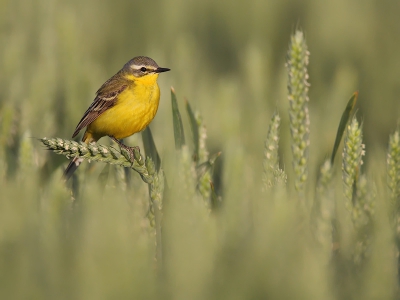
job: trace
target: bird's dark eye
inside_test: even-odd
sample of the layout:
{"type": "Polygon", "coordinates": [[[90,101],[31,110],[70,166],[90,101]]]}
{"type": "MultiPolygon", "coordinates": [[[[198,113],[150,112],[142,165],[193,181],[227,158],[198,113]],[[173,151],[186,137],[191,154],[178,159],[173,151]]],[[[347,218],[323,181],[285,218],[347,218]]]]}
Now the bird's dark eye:
{"type": "Polygon", "coordinates": [[[143,72],[146,72],[147,71],[146,67],[141,67],[141,69],[139,69],[143,72]]]}

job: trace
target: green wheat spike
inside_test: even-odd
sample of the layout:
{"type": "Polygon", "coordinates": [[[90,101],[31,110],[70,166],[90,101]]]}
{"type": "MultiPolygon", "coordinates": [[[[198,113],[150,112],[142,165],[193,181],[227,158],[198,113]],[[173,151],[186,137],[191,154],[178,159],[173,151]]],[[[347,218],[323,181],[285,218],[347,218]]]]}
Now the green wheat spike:
{"type": "Polygon", "coordinates": [[[356,265],[360,265],[369,254],[368,254],[371,243],[371,239],[373,226],[374,209],[376,196],[376,190],[375,185],[368,182],[367,178],[365,174],[361,174],[359,177],[355,194],[355,199],[352,212],[352,220],[357,233],[356,242],[353,253],[353,260],[356,265]]]}
{"type": "Polygon", "coordinates": [[[344,187],[344,193],[346,201],[345,205],[350,213],[352,222],[354,226],[356,236],[355,236],[353,252],[353,260],[354,264],[360,266],[365,260],[368,254],[371,242],[371,236],[373,223],[374,209],[376,194],[376,187],[368,181],[366,175],[361,173],[361,167],[363,163],[362,157],[365,155],[364,145],[362,142],[362,129],[354,115],[349,126],[348,124],[344,143],[342,169],[342,176],[344,187]]]}
{"type": "MultiPolygon", "coordinates": [[[[390,197],[394,204],[398,201],[400,194],[400,139],[399,128],[389,137],[389,142],[387,158],[387,174],[388,184],[390,191],[390,197]]],[[[396,210],[400,209],[400,205],[396,204],[396,210]]]]}
{"type": "Polygon", "coordinates": [[[211,192],[212,192],[211,189],[210,182],[212,182],[212,177],[210,173],[211,172],[206,172],[205,174],[198,179],[198,189],[204,200],[206,204],[206,206],[210,206],[211,204],[210,200],[211,192]]]}
{"type": "Polygon", "coordinates": [[[295,176],[295,187],[298,192],[304,193],[304,185],[306,181],[308,172],[307,167],[308,159],[309,137],[309,129],[308,92],[309,87],[307,67],[309,60],[309,54],[303,32],[297,31],[292,35],[288,53],[286,66],[288,71],[288,86],[289,112],[290,120],[291,142],[293,158],[293,164],[295,176]]]}
{"type": "Polygon", "coordinates": [[[357,202],[357,188],[360,170],[360,168],[363,163],[362,157],[365,153],[364,149],[364,145],[362,143],[362,130],[356,118],[354,116],[350,125],[348,125],[346,134],[344,142],[343,157],[342,168],[342,177],[344,185],[344,193],[346,200],[346,208],[351,212],[353,221],[356,221],[359,215],[358,207],[357,202]]]}
{"type": "Polygon", "coordinates": [[[197,173],[196,175],[195,165],[194,165],[187,145],[184,145],[182,148],[179,164],[180,187],[185,195],[186,199],[193,199],[195,195],[196,188],[197,173]]]}
{"type": "Polygon", "coordinates": [[[364,174],[360,174],[357,184],[357,187],[353,209],[353,211],[357,218],[353,218],[353,222],[357,228],[361,228],[368,225],[372,223],[373,216],[375,212],[375,206],[376,190],[375,185],[371,183],[367,180],[367,176],[364,174]]]}
{"type": "MultiPolygon", "coordinates": [[[[198,152],[199,158],[199,162],[204,162],[209,160],[209,152],[208,152],[206,144],[207,134],[206,126],[204,124],[202,117],[200,113],[196,112],[195,117],[198,127],[199,137],[198,135],[199,140],[198,144],[199,148],[198,152]]],[[[218,157],[219,155],[215,156],[218,157]]]]}
{"type": "Polygon", "coordinates": [[[161,221],[158,217],[156,211],[161,211],[162,209],[163,198],[164,188],[164,174],[161,168],[157,173],[156,167],[152,159],[149,156],[146,160],[145,164],[149,174],[153,177],[153,181],[149,184],[150,188],[149,190],[150,198],[150,203],[149,207],[148,216],[150,223],[152,227],[161,227],[161,221]]]}
{"type": "Polygon", "coordinates": [[[156,166],[152,159],[148,156],[143,163],[143,159],[138,150],[135,150],[135,159],[131,162],[129,155],[124,155],[123,150],[119,151],[111,146],[107,146],[94,143],[87,144],[59,138],[48,139],[42,137],[41,141],[48,149],[58,154],[64,155],[68,158],[80,157],[92,161],[103,162],[124,167],[129,167],[138,173],[145,183],[149,184],[150,202],[148,216],[152,225],[154,226],[154,206],[157,206],[157,210],[161,210],[164,187],[164,175],[162,169],[157,171],[156,166]]]}
{"type": "Polygon", "coordinates": [[[282,183],[285,184],[287,179],[284,171],[280,169],[279,164],[279,157],[278,153],[279,147],[279,137],[280,117],[278,113],[279,112],[275,112],[271,119],[265,144],[264,157],[263,165],[264,169],[263,180],[265,188],[270,188],[274,186],[278,183],[282,183]]]}
{"type": "Polygon", "coordinates": [[[212,185],[210,184],[212,181],[212,177],[215,160],[220,156],[220,152],[214,155],[212,155],[210,159],[206,143],[207,136],[207,132],[203,120],[201,116],[198,112],[194,113],[188,101],[185,99],[186,108],[189,118],[193,137],[194,147],[194,151],[193,160],[196,166],[197,182],[198,191],[199,191],[203,198],[207,207],[211,207],[212,185]]]}
{"type": "Polygon", "coordinates": [[[111,146],[107,146],[94,143],[88,144],[80,143],[70,140],[66,140],[59,138],[43,138],[39,140],[50,150],[54,152],[65,156],[70,159],[76,157],[80,157],[88,160],[102,162],[131,168],[140,174],[143,180],[147,183],[151,183],[153,179],[145,166],[140,164],[136,159],[132,162],[128,159],[120,152],[111,146]]]}
{"type": "Polygon", "coordinates": [[[213,191],[212,176],[214,169],[214,165],[216,160],[221,154],[221,152],[218,152],[210,157],[207,161],[201,164],[196,167],[197,181],[197,187],[205,202],[207,207],[209,207],[212,203],[211,204],[212,199],[211,199],[213,191]]]}
{"type": "Polygon", "coordinates": [[[368,182],[366,175],[361,173],[361,167],[363,163],[362,157],[365,155],[364,145],[362,142],[362,129],[354,115],[351,122],[348,126],[344,142],[342,169],[342,177],[344,185],[344,193],[346,200],[346,207],[350,213],[355,230],[356,235],[355,246],[353,250],[353,260],[356,265],[361,265],[367,255],[370,243],[370,239],[373,222],[374,209],[376,194],[376,190],[374,185],[368,182]]]}
{"type": "Polygon", "coordinates": [[[391,207],[391,218],[394,222],[394,226],[396,227],[396,233],[400,236],[400,187],[400,140],[399,127],[394,133],[390,135],[389,140],[388,152],[387,157],[387,181],[390,193],[391,207]]]}
{"type": "Polygon", "coordinates": [[[212,191],[210,183],[212,180],[214,166],[215,160],[219,157],[221,153],[214,154],[210,157],[206,144],[207,134],[206,128],[200,114],[196,112],[195,119],[198,130],[198,152],[197,150],[198,160],[197,170],[198,178],[198,187],[199,191],[203,198],[207,206],[211,206],[211,197],[212,191]]]}

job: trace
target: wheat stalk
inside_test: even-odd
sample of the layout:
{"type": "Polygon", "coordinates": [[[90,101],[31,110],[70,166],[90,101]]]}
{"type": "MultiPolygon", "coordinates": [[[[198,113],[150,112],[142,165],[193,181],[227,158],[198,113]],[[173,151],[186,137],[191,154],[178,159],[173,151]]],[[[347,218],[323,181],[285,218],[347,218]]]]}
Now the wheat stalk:
{"type": "Polygon", "coordinates": [[[309,128],[310,124],[308,106],[308,90],[309,88],[307,67],[309,60],[309,54],[303,32],[297,31],[292,35],[288,53],[286,66],[288,71],[288,93],[289,105],[290,127],[292,142],[293,165],[295,174],[295,189],[302,195],[304,192],[304,186],[307,179],[308,169],[307,171],[309,140],[309,128]]]}

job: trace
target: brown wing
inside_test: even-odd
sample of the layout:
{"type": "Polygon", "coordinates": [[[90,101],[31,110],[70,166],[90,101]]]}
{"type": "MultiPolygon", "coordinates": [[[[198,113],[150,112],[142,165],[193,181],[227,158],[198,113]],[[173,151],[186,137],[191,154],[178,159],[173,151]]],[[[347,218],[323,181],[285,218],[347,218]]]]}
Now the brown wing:
{"type": "Polygon", "coordinates": [[[128,87],[127,81],[123,79],[119,72],[103,84],[100,89],[96,92],[96,96],[94,100],[90,106],[84,114],[82,118],[78,124],[73,134],[72,138],[74,138],[82,129],[90,124],[95,120],[105,111],[115,105],[117,100],[117,96],[128,87]]]}

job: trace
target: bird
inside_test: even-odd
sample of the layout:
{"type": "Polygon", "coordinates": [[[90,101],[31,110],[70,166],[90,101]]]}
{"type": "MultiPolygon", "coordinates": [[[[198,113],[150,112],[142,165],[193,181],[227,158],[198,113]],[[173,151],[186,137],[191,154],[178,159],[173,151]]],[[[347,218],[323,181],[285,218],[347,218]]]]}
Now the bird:
{"type": "MultiPolygon", "coordinates": [[[[133,156],[132,148],[122,144],[119,140],[123,139],[143,130],[147,127],[154,118],[158,109],[160,97],[160,91],[157,80],[160,73],[170,71],[170,69],[161,67],[151,58],[144,56],[137,56],[130,60],[113,76],[109,79],[97,90],[96,95],[92,103],[86,111],[76,127],[72,137],[73,139],[84,128],[86,128],[82,141],[87,144],[97,141],[104,136],[108,136],[122,147],[130,151],[133,156]]],[[[82,162],[83,158],[75,157],[69,164],[64,172],[63,178],[66,182],[73,174],[82,162]]]]}

